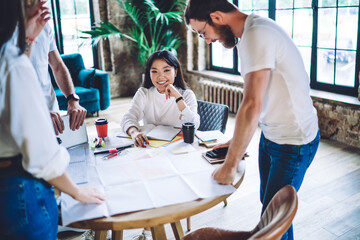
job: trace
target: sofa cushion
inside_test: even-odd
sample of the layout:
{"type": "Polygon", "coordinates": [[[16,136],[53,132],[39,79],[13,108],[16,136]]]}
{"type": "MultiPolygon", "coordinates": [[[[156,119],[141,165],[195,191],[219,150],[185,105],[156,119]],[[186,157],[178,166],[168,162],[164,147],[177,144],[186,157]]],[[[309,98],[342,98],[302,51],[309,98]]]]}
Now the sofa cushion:
{"type": "MultiPolygon", "coordinates": [[[[100,110],[100,106],[99,101],[100,103],[100,97],[99,90],[95,88],[86,88],[77,86],[75,89],[76,94],[79,95],[80,99],[80,105],[87,109],[88,112],[93,112],[98,111],[100,110]]],[[[60,110],[67,110],[67,101],[65,97],[62,93],[60,89],[55,89],[55,94],[56,94],[60,110]]]]}

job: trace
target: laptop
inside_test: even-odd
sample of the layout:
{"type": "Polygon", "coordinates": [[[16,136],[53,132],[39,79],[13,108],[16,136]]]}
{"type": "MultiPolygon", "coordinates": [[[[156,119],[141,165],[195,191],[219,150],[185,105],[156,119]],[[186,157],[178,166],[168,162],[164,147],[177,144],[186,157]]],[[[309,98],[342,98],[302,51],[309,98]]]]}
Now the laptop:
{"type": "Polygon", "coordinates": [[[70,115],[65,115],[60,117],[62,118],[65,127],[63,133],[60,134],[56,137],[60,138],[61,142],[61,146],[63,146],[68,149],[69,148],[86,143],[88,143],[88,139],[85,122],[79,129],[78,129],[74,131],[70,129],[70,115]]]}
{"type": "Polygon", "coordinates": [[[88,171],[87,164],[94,161],[94,157],[88,143],[88,137],[85,123],[78,129],[74,131],[70,129],[70,115],[61,116],[65,127],[63,133],[57,136],[61,141],[60,145],[66,147],[70,155],[70,161],[67,170],[73,181],[77,184],[84,184],[88,183],[88,171]]]}

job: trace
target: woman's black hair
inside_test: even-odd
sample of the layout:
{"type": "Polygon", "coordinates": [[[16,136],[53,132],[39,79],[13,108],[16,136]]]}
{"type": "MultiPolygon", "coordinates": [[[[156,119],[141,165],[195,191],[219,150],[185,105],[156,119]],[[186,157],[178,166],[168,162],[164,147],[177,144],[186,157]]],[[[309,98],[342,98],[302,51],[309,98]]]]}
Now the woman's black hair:
{"type": "Polygon", "coordinates": [[[0,3],[0,48],[8,41],[10,40],[14,33],[17,27],[18,29],[18,42],[17,44],[20,50],[21,55],[25,50],[25,19],[24,0],[1,0],[0,3]]]}
{"type": "Polygon", "coordinates": [[[148,88],[154,86],[152,82],[150,77],[150,73],[151,67],[154,61],[154,60],[161,59],[168,63],[170,66],[174,67],[177,72],[173,85],[182,89],[185,90],[187,87],[185,82],[183,76],[181,65],[177,58],[176,58],[174,54],[169,51],[165,50],[159,50],[152,54],[147,60],[145,70],[145,78],[143,83],[143,87],[148,88]]]}

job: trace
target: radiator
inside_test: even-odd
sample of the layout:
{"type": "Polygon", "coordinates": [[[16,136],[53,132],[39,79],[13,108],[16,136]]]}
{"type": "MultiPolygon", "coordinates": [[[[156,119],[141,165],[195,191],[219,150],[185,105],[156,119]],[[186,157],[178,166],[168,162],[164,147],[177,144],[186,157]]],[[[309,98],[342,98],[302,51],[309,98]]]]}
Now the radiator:
{"type": "Polygon", "coordinates": [[[202,87],[202,94],[205,102],[206,101],[216,103],[224,104],[228,106],[231,113],[236,113],[240,105],[242,98],[242,94],[243,90],[241,87],[229,85],[224,83],[220,83],[207,80],[201,80],[200,83],[202,87]]]}

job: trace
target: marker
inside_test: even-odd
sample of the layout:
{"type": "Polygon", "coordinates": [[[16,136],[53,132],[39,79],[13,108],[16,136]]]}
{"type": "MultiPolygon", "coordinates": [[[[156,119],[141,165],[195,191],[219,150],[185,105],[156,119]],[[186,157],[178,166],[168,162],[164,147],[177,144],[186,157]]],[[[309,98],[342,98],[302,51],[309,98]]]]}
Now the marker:
{"type": "Polygon", "coordinates": [[[123,146],[111,149],[102,150],[94,152],[94,155],[102,153],[116,153],[114,152],[125,150],[123,149],[134,147],[134,144],[130,144],[130,145],[123,146]]]}
{"type": "Polygon", "coordinates": [[[121,151],[116,151],[118,152],[112,153],[103,157],[104,160],[108,160],[108,159],[112,158],[121,154],[121,151]]]}

